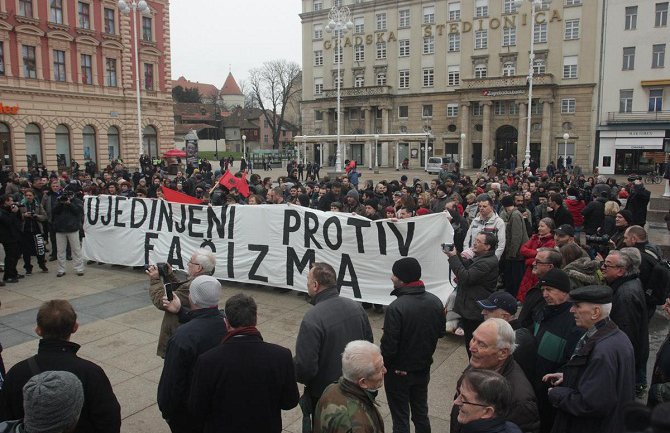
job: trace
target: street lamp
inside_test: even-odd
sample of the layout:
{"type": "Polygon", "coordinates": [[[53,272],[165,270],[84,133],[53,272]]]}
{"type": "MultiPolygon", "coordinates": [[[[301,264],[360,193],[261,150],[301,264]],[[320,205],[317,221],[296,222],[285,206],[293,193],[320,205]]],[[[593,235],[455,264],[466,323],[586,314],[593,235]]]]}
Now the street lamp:
{"type": "Polygon", "coordinates": [[[374,136],[375,140],[375,173],[378,173],[378,168],[379,164],[378,157],[378,146],[379,134],[375,134],[374,136]]]}
{"type": "Polygon", "coordinates": [[[243,144],[243,157],[246,158],[246,135],[242,135],[241,140],[242,138],[243,144]]]}
{"type": "Polygon", "coordinates": [[[465,133],[461,133],[460,137],[461,143],[461,156],[460,161],[461,159],[460,165],[460,169],[463,169],[464,165],[464,159],[465,147],[464,149],[465,143],[466,135],[465,133]]]}
{"type": "Polygon", "coordinates": [[[428,144],[430,133],[426,131],[425,143],[424,147],[423,145],[422,147],[422,151],[423,149],[425,153],[424,156],[424,169],[427,173],[428,155],[429,150],[433,150],[432,149],[428,144]]]}
{"type": "Polygon", "coordinates": [[[144,154],[143,143],[143,136],[141,114],[140,85],[140,78],[137,28],[138,29],[139,13],[145,13],[149,11],[149,7],[145,0],[135,1],[137,0],[130,0],[130,2],[123,0],[119,0],[117,5],[121,13],[128,14],[132,14],[134,22],[132,26],[133,28],[134,50],[136,89],[137,121],[138,127],[139,151],[140,158],[144,154]]]}
{"type": "Polygon", "coordinates": [[[395,159],[396,171],[399,171],[399,145],[401,145],[397,142],[396,141],[395,148],[395,159]]]}
{"type": "Polygon", "coordinates": [[[531,121],[532,96],[534,73],[534,61],[535,57],[534,48],[535,13],[537,7],[543,7],[543,0],[517,0],[514,7],[518,8],[526,1],[530,1],[531,5],[530,32],[530,46],[528,80],[528,96],[526,141],[524,166],[529,168],[530,160],[531,121]]]}
{"type": "Polygon", "coordinates": [[[337,143],[335,167],[336,172],[342,172],[342,152],[340,132],[341,130],[341,112],[340,108],[341,100],[341,64],[343,60],[343,51],[341,43],[342,36],[344,32],[351,30],[354,26],[350,19],[351,14],[349,8],[345,6],[339,7],[333,6],[328,15],[329,21],[325,28],[326,32],[336,31],[337,41],[336,47],[337,71],[337,86],[336,90],[337,102],[337,143]]]}
{"type": "Polygon", "coordinates": [[[564,144],[564,166],[566,173],[568,169],[567,162],[567,142],[570,137],[569,132],[568,134],[567,132],[563,134],[564,144]]]}

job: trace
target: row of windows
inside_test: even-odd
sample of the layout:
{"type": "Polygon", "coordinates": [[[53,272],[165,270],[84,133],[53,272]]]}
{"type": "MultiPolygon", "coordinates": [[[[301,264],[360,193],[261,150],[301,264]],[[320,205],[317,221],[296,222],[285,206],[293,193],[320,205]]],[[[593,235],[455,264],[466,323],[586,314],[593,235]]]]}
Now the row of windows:
{"type": "MultiPolygon", "coordinates": [[[[86,1],[77,1],[77,28],[88,30],[93,30],[92,7],[91,3],[86,1]]],[[[49,20],[51,23],[65,25],[67,16],[64,6],[64,0],[49,0],[49,20]]],[[[103,31],[107,34],[118,34],[117,23],[117,9],[103,7],[103,31]]],[[[19,0],[19,4],[18,15],[29,18],[38,18],[35,14],[36,10],[33,4],[35,0],[19,0]]],[[[152,17],[142,16],[142,40],[150,42],[153,41],[152,30],[152,17]]]]}
{"type": "MultiPolygon", "coordinates": [[[[654,23],[655,27],[667,27],[669,2],[656,2],[654,9],[654,23]]],[[[624,30],[636,30],[637,28],[638,6],[630,6],[625,7],[624,30]]]]}
{"type": "MultiPolygon", "coordinates": [[[[663,88],[649,89],[648,110],[650,112],[663,111],[663,88]]],[[[619,111],[622,113],[628,113],[632,112],[633,104],[633,89],[622,89],[620,92],[620,102],[619,111]]]]}
{"type": "MultiPolygon", "coordinates": [[[[665,58],[666,44],[653,44],[652,47],[652,55],[651,68],[664,68],[665,58]]],[[[623,61],[622,70],[635,70],[635,61],[636,47],[623,47],[623,61]]]]}

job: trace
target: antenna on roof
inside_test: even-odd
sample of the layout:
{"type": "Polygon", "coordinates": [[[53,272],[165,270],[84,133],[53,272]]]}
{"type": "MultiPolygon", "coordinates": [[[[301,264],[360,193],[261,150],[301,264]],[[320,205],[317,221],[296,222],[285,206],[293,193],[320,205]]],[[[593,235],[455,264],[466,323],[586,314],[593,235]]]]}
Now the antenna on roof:
{"type": "Polygon", "coordinates": [[[229,73],[233,72],[232,71],[232,67],[230,63],[229,65],[229,73]]]}

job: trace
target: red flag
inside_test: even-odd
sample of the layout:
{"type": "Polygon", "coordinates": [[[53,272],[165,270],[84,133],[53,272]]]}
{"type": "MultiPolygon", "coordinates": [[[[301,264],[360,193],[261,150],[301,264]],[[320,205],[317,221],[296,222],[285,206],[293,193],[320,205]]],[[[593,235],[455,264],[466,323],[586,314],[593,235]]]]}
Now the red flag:
{"type": "Polygon", "coordinates": [[[219,184],[225,187],[229,190],[235,188],[245,197],[249,197],[250,193],[249,187],[244,174],[242,178],[238,178],[232,175],[231,171],[226,171],[219,181],[219,184]]]}
{"type": "Polygon", "coordinates": [[[163,186],[162,190],[165,200],[175,203],[188,204],[202,204],[202,200],[196,199],[198,198],[193,197],[181,192],[163,186]]]}

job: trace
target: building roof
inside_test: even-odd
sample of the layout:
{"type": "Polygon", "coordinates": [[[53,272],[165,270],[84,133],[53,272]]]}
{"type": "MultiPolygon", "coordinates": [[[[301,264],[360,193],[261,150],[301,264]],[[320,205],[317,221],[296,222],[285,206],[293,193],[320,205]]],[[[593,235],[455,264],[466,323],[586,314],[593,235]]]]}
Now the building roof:
{"type": "Polygon", "coordinates": [[[231,72],[230,71],[221,90],[221,95],[243,95],[243,94],[231,72]]]}
{"type": "Polygon", "coordinates": [[[174,103],[174,116],[180,118],[182,123],[187,123],[190,121],[211,121],[215,120],[215,116],[218,112],[218,109],[213,104],[191,103],[174,103]]]}
{"type": "Polygon", "coordinates": [[[206,97],[210,97],[218,95],[218,90],[215,85],[211,84],[204,83],[194,82],[187,80],[181,75],[176,81],[173,81],[173,87],[180,86],[185,89],[192,88],[197,88],[201,96],[206,97]]]}
{"type": "Polygon", "coordinates": [[[199,123],[194,124],[175,124],[174,131],[175,135],[183,135],[187,134],[190,130],[200,131],[204,129],[216,129],[216,127],[210,125],[199,123]]]}

